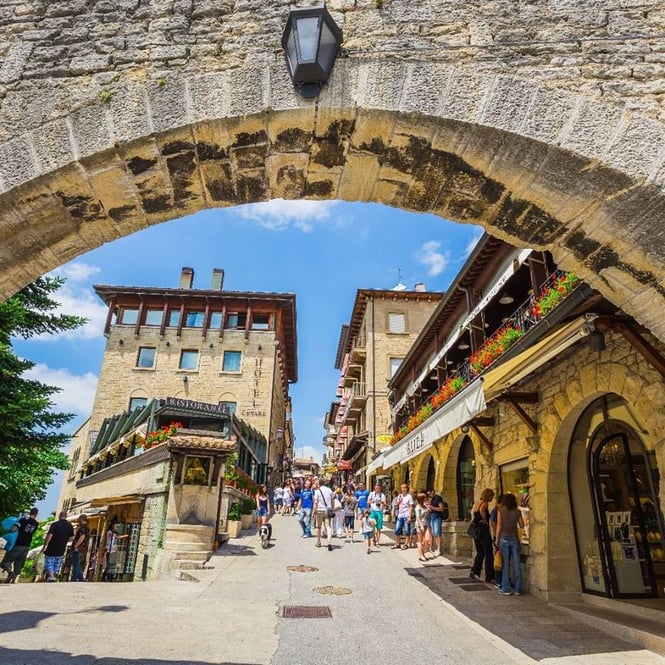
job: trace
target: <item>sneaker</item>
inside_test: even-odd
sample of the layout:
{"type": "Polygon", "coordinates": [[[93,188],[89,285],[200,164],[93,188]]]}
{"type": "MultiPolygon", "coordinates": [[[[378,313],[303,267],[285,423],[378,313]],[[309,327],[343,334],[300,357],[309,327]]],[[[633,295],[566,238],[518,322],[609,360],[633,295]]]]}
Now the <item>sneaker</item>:
{"type": "Polygon", "coordinates": [[[523,595],[523,592],[519,591],[515,591],[514,594],[515,596],[519,596],[523,595]]]}
{"type": "Polygon", "coordinates": [[[477,579],[477,575],[473,572],[470,572],[469,575],[470,579],[474,580],[477,579]]]}
{"type": "Polygon", "coordinates": [[[371,551],[370,549],[367,549],[367,553],[368,555],[372,552],[371,551]]]}
{"type": "Polygon", "coordinates": [[[434,550],[433,553],[432,553],[435,558],[440,556],[441,555],[440,550],[436,549],[438,550],[434,550]]]}
{"type": "Polygon", "coordinates": [[[328,551],[332,551],[333,549],[332,544],[328,544],[328,551]]]}
{"type": "Polygon", "coordinates": [[[498,593],[501,595],[507,596],[511,596],[512,594],[513,593],[509,591],[505,591],[499,588],[498,593]]]}

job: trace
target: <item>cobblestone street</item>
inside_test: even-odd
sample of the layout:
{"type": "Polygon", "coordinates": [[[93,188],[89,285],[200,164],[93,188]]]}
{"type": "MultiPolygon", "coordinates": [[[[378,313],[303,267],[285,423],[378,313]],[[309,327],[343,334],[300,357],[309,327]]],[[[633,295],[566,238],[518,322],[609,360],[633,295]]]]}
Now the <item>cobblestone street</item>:
{"type": "Polygon", "coordinates": [[[490,586],[469,581],[466,567],[443,558],[427,564],[418,564],[415,550],[391,552],[387,538],[381,548],[368,556],[362,543],[348,544],[334,538],[334,551],[314,547],[314,539],[301,540],[296,517],[274,517],[275,541],[268,550],[261,550],[253,535],[226,544],[203,571],[192,571],[191,580],[124,584],[38,584],[0,585],[4,600],[0,618],[0,665],[114,665],[178,663],[182,665],[243,664],[293,665],[314,659],[318,663],[369,662],[378,663],[417,658],[419,662],[473,665],[508,665],[540,662],[549,665],[654,665],[665,663],[665,658],[597,630],[532,597],[500,597],[490,586]],[[332,615],[326,618],[282,618],[284,606],[327,607],[332,615]],[[287,570],[295,565],[317,569],[287,570]]]}

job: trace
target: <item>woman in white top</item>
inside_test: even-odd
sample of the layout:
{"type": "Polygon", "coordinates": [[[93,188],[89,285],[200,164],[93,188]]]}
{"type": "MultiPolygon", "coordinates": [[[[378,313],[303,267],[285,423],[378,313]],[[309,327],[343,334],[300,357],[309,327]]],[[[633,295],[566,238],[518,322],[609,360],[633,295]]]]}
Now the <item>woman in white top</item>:
{"type": "Polygon", "coordinates": [[[419,561],[426,562],[427,560],[424,553],[424,547],[425,539],[429,523],[429,510],[425,504],[426,494],[422,493],[419,493],[416,498],[415,517],[415,525],[417,541],[417,546],[419,557],[419,561]]]}

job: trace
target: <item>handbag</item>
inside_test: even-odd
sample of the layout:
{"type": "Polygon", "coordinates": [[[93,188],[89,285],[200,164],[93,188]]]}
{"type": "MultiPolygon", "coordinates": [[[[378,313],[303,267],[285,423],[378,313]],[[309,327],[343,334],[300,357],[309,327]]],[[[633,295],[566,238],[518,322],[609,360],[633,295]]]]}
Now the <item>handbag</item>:
{"type": "Polygon", "coordinates": [[[477,540],[481,535],[482,523],[474,521],[471,521],[467,528],[467,532],[469,536],[477,540]]]}
{"type": "Polygon", "coordinates": [[[494,557],[494,570],[498,572],[503,570],[503,560],[501,551],[498,548],[495,552],[494,557]]]}
{"type": "Polygon", "coordinates": [[[331,519],[335,516],[335,512],[332,508],[328,507],[328,506],[323,493],[319,490],[319,493],[322,499],[323,503],[326,508],[326,513],[327,517],[331,519]]]}

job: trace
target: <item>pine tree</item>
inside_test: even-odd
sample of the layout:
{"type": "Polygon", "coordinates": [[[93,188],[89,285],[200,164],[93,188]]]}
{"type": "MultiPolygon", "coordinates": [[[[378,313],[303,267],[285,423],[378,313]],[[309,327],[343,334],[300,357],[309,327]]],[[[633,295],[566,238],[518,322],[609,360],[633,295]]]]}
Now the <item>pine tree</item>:
{"type": "Polygon", "coordinates": [[[24,373],[35,365],[29,360],[20,358],[13,352],[12,339],[18,337],[25,339],[41,334],[50,334],[78,328],[86,321],[81,317],[54,313],[60,305],[51,297],[64,283],[64,278],[46,277],[40,278],[0,304],[0,517],[16,513],[30,507],[35,501],[43,498],[56,470],[68,469],[68,457],[60,450],[71,436],[61,430],[75,415],[54,412],[52,398],[60,389],[23,377],[24,373]]]}

